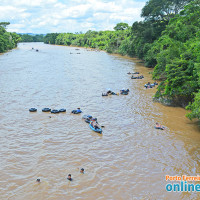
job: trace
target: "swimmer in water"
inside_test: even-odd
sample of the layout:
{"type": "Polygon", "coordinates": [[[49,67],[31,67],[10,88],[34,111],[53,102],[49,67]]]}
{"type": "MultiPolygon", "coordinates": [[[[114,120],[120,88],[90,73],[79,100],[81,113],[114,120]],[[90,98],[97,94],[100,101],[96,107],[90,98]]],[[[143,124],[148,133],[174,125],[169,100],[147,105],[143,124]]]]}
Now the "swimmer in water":
{"type": "Polygon", "coordinates": [[[70,181],[72,181],[71,174],[68,174],[68,178],[66,178],[70,181]]]}
{"type": "Polygon", "coordinates": [[[156,125],[155,128],[158,129],[164,130],[165,128],[165,127],[161,125],[157,122],[156,121],[156,125]]]}
{"type": "Polygon", "coordinates": [[[40,183],[40,179],[39,178],[35,181],[39,183],[40,183]]]}
{"type": "Polygon", "coordinates": [[[80,173],[84,174],[84,168],[81,168],[80,173]]]}

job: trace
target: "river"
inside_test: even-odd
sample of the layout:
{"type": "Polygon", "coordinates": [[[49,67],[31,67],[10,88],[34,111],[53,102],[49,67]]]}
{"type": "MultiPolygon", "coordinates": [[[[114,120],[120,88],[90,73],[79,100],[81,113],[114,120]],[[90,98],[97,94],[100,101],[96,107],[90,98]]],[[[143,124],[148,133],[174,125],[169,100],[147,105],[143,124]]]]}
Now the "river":
{"type": "Polygon", "coordinates": [[[96,199],[100,200],[165,199],[200,199],[200,194],[193,192],[166,192],[166,187],[165,175],[182,175],[195,176],[200,173],[200,134],[197,122],[191,122],[185,117],[186,111],[181,108],[167,107],[151,101],[156,89],[145,89],[144,84],[151,80],[151,69],[145,68],[138,60],[109,54],[102,52],[89,51],[83,48],[77,51],[75,47],[56,46],[39,43],[20,43],[17,48],[7,53],[0,55],[0,90],[1,94],[0,113],[1,128],[0,133],[0,200],[53,200],[84,199],[91,200],[96,199]],[[81,117],[86,113],[98,118],[98,122],[104,126],[102,135],[93,132],[81,117]],[[101,95],[108,87],[117,92],[123,88],[129,88],[130,92],[128,96],[123,95],[103,97],[101,95]],[[54,114],[45,113],[41,111],[45,106],[54,109],[67,108],[67,113],[54,114]],[[129,72],[138,71],[144,75],[144,80],[130,80],[129,72]],[[153,129],[156,121],[167,127],[164,131],[153,129]],[[83,114],[79,115],[74,115],[69,112],[78,107],[82,108],[83,114]],[[35,113],[28,112],[31,106],[39,110],[35,113]],[[68,173],[72,174],[73,182],[66,180],[68,173]],[[84,174],[78,173],[82,166],[85,170],[84,174]],[[41,178],[41,183],[36,183],[37,178],[41,178]],[[39,49],[39,53],[31,49],[39,49]]]}

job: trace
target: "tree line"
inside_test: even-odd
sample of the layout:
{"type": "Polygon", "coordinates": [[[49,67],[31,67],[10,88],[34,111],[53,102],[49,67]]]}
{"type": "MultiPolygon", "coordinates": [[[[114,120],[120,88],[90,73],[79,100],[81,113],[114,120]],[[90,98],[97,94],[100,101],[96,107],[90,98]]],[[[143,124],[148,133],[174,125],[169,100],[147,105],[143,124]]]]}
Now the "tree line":
{"type": "Polygon", "coordinates": [[[11,33],[6,31],[6,27],[11,23],[7,22],[0,22],[0,53],[2,53],[12,49],[16,47],[17,47],[17,43],[20,41],[20,37],[19,35],[15,33],[11,33]]]}
{"type": "Polygon", "coordinates": [[[21,38],[20,42],[44,42],[44,34],[38,34],[34,35],[26,34],[19,34],[19,35],[21,38]]]}
{"type": "Polygon", "coordinates": [[[48,44],[54,44],[71,46],[89,47],[104,50],[110,53],[118,53],[122,55],[126,55],[142,59],[147,67],[154,68],[153,75],[153,79],[161,81],[155,94],[154,99],[167,104],[185,107],[191,111],[187,116],[191,119],[196,118],[200,119],[200,32],[200,4],[199,0],[149,0],[143,8],[141,14],[144,19],[143,21],[135,22],[130,26],[126,23],[121,22],[115,26],[113,31],[92,31],[90,30],[85,33],[51,33],[44,35],[31,36],[27,35],[20,35],[22,39],[16,34],[6,32],[5,28],[8,24],[4,23],[0,25],[0,52],[3,52],[15,46],[19,40],[26,42],[42,41],[48,44]]]}
{"type": "Polygon", "coordinates": [[[44,42],[50,44],[66,45],[68,46],[72,45],[76,46],[96,48],[101,50],[105,50],[110,53],[117,53],[142,59],[147,67],[154,68],[153,77],[156,80],[160,80],[161,82],[155,95],[154,99],[167,104],[185,107],[192,112],[186,115],[191,119],[196,118],[200,119],[200,36],[200,22],[199,18],[200,14],[200,4],[199,0],[149,0],[143,8],[141,15],[144,19],[144,21],[134,22],[132,26],[129,26],[125,23],[119,23],[114,27],[114,31],[92,31],[90,30],[83,34],[84,33],[55,33],[47,34],[44,38],[44,42]]]}
{"type": "Polygon", "coordinates": [[[2,53],[12,49],[16,47],[17,47],[17,43],[22,42],[44,42],[44,36],[46,35],[42,34],[31,35],[27,34],[18,34],[14,32],[7,32],[6,29],[9,24],[10,26],[10,22],[0,22],[0,53],[2,53]]]}

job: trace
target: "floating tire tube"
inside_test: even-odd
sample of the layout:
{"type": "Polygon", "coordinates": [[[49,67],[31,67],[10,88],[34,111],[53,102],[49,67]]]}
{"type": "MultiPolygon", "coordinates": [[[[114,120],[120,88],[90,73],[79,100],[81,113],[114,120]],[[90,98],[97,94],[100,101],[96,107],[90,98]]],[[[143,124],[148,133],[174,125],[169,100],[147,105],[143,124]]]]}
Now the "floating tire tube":
{"type": "Polygon", "coordinates": [[[66,112],[66,109],[60,109],[59,112],[66,112]]]}
{"type": "Polygon", "coordinates": [[[120,93],[123,95],[128,95],[128,92],[122,92],[124,93],[120,93]]]}
{"type": "Polygon", "coordinates": [[[42,112],[51,112],[51,109],[49,108],[44,108],[43,107],[42,112]]]}
{"type": "Polygon", "coordinates": [[[30,108],[29,111],[32,112],[36,112],[38,110],[35,108],[30,108]]]}
{"type": "Polygon", "coordinates": [[[50,112],[54,114],[59,113],[59,110],[53,110],[50,112]]]}
{"type": "Polygon", "coordinates": [[[84,119],[91,118],[93,117],[90,115],[84,115],[82,118],[84,119]]]}

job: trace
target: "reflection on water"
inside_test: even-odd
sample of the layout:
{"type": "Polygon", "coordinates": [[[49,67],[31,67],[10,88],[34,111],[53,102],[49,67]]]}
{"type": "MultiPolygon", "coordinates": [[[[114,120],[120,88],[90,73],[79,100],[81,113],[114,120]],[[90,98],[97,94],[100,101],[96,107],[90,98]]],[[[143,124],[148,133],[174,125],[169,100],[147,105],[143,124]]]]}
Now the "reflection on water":
{"type": "Polygon", "coordinates": [[[21,200],[21,199],[38,200],[48,199],[52,200],[81,199],[166,199],[198,199],[199,195],[195,193],[166,193],[165,188],[165,175],[197,175],[200,171],[199,157],[200,153],[200,139],[198,126],[186,119],[184,109],[168,107],[152,102],[152,97],[155,92],[155,88],[146,90],[143,85],[151,80],[150,69],[145,68],[135,60],[113,55],[109,55],[104,52],[93,52],[80,49],[80,54],[76,54],[75,48],[47,45],[40,43],[19,44],[18,49],[0,56],[0,90],[1,94],[0,115],[1,126],[0,133],[0,156],[1,160],[0,171],[0,199],[21,200]],[[81,115],[72,115],[70,111],[80,106],[84,114],[90,114],[98,118],[99,123],[104,126],[102,135],[92,132],[87,124],[81,119],[81,115]],[[129,96],[116,96],[102,97],[101,93],[106,91],[107,87],[116,92],[123,88],[130,88],[129,96]],[[54,109],[66,108],[68,112],[56,115],[40,112],[45,106],[54,109]],[[131,80],[127,72],[139,71],[146,77],[142,80],[131,80]],[[167,127],[166,131],[155,130],[154,125],[157,121],[167,127]],[[38,108],[38,113],[29,113],[28,109],[32,107],[38,108]],[[67,181],[67,176],[70,172],[74,180],[71,182],[67,181]],[[85,174],[78,173],[82,166],[85,170],[85,174]],[[39,49],[39,53],[30,49],[33,47],[39,49]],[[41,183],[36,183],[37,177],[41,178],[41,183]]]}

